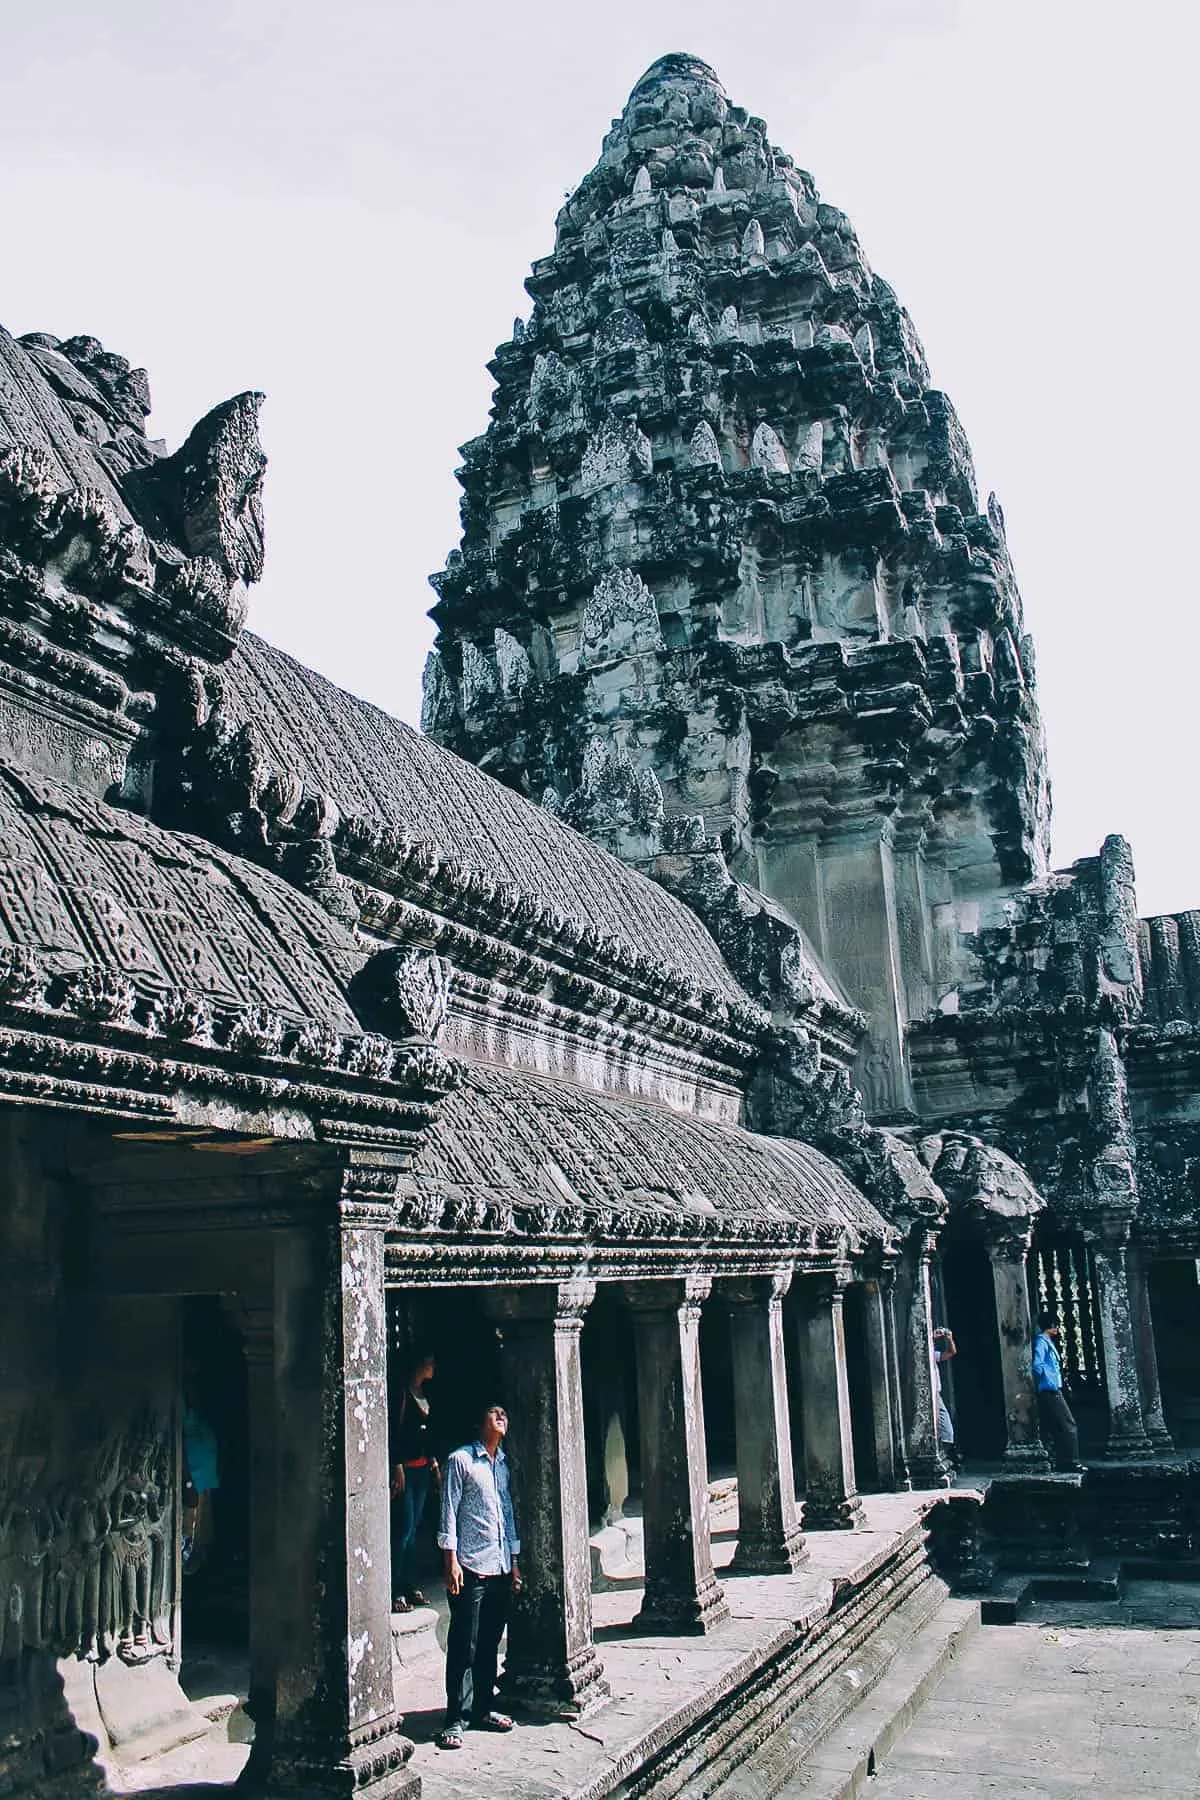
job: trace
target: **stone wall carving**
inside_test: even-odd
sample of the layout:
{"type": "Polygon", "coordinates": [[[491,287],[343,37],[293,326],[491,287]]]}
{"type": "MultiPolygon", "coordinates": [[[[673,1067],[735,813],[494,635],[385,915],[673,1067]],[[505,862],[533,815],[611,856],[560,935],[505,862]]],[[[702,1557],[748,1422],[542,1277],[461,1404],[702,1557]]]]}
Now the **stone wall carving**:
{"type": "Polygon", "coordinates": [[[171,1650],[175,1546],[178,1525],[175,1509],[174,1433],[171,1419],[146,1413],[96,1447],[80,1475],[48,1485],[37,1465],[40,1459],[11,1457],[0,1508],[0,1668],[27,1648],[100,1661],[114,1655],[135,1663],[171,1650]]]}
{"type": "Polygon", "coordinates": [[[662,633],[653,596],[640,576],[630,569],[616,569],[601,576],[584,606],[580,617],[580,657],[582,662],[589,663],[625,654],[656,650],[662,647],[662,633]]]}

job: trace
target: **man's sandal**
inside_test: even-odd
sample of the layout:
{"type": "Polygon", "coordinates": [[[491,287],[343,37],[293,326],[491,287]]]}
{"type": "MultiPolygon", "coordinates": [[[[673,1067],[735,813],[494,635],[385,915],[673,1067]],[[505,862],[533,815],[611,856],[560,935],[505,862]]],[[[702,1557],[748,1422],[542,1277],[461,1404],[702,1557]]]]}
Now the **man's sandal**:
{"type": "Polygon", "coordinates": [[[506,1733],[514,1730],[514,1722],[509,1716],[497,1711],[491,1711],[477,1719],[472,1721],[473,1728],[501,1733],[506,1733]]]}
{"type": "Polygon", "coordinates": [[[464,1739],[461,1730],[455,1728],[445,1730],[438,1734],[435,1741],[439,1748],[447,1750],[454,1750],[462,1748],[464,1744],[464,1739]]]}

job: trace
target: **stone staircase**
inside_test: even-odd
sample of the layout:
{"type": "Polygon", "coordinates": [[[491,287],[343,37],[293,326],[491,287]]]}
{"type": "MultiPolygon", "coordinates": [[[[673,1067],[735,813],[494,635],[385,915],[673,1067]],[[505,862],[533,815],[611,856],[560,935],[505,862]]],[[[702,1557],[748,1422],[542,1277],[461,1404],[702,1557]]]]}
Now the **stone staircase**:
{"type": "Polygon", "coordinates": [[[745,1680],[711,1706],[621,1785],[604,1791],[667,1800],[691,1800],[698,1794],[724,1800],[763,1800],[782,1794],[840,1800],[856,1795],[873,1772],[876,1761],[910,1721],[963,1642],[979,1626],[978,1602],[954,1597],[929,1563],[922,1523],[835,1584],[832,1603],[745,1680]]]}

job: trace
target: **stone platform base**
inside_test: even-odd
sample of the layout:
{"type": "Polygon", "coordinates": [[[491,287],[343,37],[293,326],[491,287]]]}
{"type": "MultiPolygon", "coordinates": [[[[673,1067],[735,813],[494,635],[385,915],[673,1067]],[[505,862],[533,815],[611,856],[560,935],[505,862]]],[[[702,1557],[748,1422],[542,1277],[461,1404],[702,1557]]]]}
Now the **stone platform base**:
{"type": "MultiPolygon", "coordinates": [[[[736,1545],[736,1517],[721,1516],[713,1553],[732,1617],[705,1638],[656,1637],[635,1633],[632,1625],[643,1599],[640,1564],[629,1564],[594,1595],[596,1649],[613,1697],[581,1721],[523,1721],[510,1737],[469,1732],[461,1752],[441,1753],[433,1743],[444,1707],[440,1620],[398,1615],[397,1700],[416,1748],[406,1773],[421,1777],[424,1800],[600,1800],[603,1795],[632,1792],[665,1800],[700,1792],[732,1800],[778,1792],[790,1782],[843,1781],[842,1786],[812,1788],[813,1794],[854,1794],[872,1756],[904,1722],[979,1615],[976,1602],[952,1599],[927,1560],[925,1513],[941,1495],[902,1494],[868,1497],[864,1530],[814,1535],[804,1569],[792,1575],[737,1575],[728,1570],[736,1545]]],[[[246,1753],[215,1726],[210,1738],[143,1765],[115,1791],[164,1793],[191,1780],[233,1780],[246,1753]]]]}
{"type": "Polygon", "coordinates": [[[894,1716],[899,1730],[932,1681],[978,1618],[977,1603],[952,1599],[926,1559],[924,1512],[942,1496],[901,1494],[867,1498],[862,1531],[813,1536],[809,1562],[795,1575],[737,1575],[728,1571],[736,1543],[723,1518],[713,1553],[732,1617],[705,1638],[636,1636],[631,1629],[643,1595],[637,1566],[593,1595],[598,1650],[613,1697],[578,1726],[557,1722],[521,1728],[506,1738],[470,1734],[461,1753],[440,1753],[431,1741],[438,1720],[436,1680],[424,1674],[404,1694],[405,1728],[418,1743],[411,1767],[421,1774],[424,1800],[454,1800],[503,1793],[509,1800],[600,1800],[603,1795],[634,1792],[664,1800],[700,1792],[729,1797],[775,1793],[799,1768],[816,1770],[828,1742],[843,1761],[850,1755],[847,1714],[878,1689],[886,1713],[870,1727],[879,1738],[894,1716]]]}

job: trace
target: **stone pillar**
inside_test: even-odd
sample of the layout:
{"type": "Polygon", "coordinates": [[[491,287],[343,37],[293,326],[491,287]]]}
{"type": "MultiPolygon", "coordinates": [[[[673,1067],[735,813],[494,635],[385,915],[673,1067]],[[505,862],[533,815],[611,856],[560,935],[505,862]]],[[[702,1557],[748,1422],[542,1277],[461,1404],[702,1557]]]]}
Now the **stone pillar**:
{"type": "Polygon", "coordinates": [[[272,1495],[276,1689],[273,1743],[261,1751],[256,1737],[254,1777],[268,1774],[271,1795],[361,1795],[380,1800],[419,1794],[419,1778],[408,1766],[413,1744],[400,1733],[393,1691],[391,1645],[384,1232],[392,1211],[389,1202],[354,1192],[342,1194],[333,1223],[279,1229],[274,1238],[274,1353],[275,1439],[272,1495]]]}
{"type": "Polygon", "coordinates": [[[1175,1447],[1166,1423],[1162,1402],[1148,1280],[1148,1253],[1136,1246],[1127,1251],[1127,1265],[1131,1308],[1139,1369],[1144,1422],[1149,1439],[1156,1452],[1172,1453],[1175,1447]]]}
{"type": "Polygon", "coordinates": [[[1006,1445],[1003,1460],[1007,1470],[1034,1473],[1050,1472],[1050,1460],[1040,1436],[1032,1368],[1033,1327],[1029,1301],[1027,1263],[1033,1230],[1029,1218],[1001,1219],[989,1215],[985,1242],[993,1283],[1005,1412],[1006,1445]]]}
{"type": "Polygon", "coordinates": [[[249,1435],[249,1676],[247,1711],[255,1723],[256,1738],[266,1747],[273,1741],[277,1670],[278,1626],[275,1599],[276,1588],[275,1543],[277,1528],[275,1399],[274,1312],[271,1295],[241,1298],[231,1309],[241,1334],[247,1370],[247,1404],[249,1435]]]}
{"type": "Polygon", "coordinates": [[[504,1691],[537,1713],[577,1717],[606,1698],[609,1691],[593,1646],[590,1562],[580,1349],[583,1316],[595,1293],[594,1281],[577,1280],[492,1290],[487,1297],[488,1312],[503,1326],[505,1383],[510,1419],[508,1450],[511,1457],[523,1584],[511,1602],[504,1691]]]}
{"type": "Polygon", "coordinates": [[[803,1412],[806,1488],[803,1519],[807,1529],[853,1529],[862,1522],[862,1504],[856,1489],[843,1311],[843,1284],[840,1274],[801,1275],[797,1283],[801,1391],[803,1412]]]}
{"type": "Polygon", "coordinates": [[[718,1289],[729,1310],[736,1437],[739,1525],[738,1545],[733,1566],[741,1572],[792,1572],[807,1559],[795,1496],[781,1301],[791,1281],[790,1269],[766,1276],[724,1279],[718,1289]]]}
{"type": "Polygon", "coordinates": [[[901,1445],[897,1443],[896,1430],[897,1408],[893,1399],[894,1371],[888,1338],[888,1321],[884,1290],[885,1279],[890,1282],[891,1270],[885,1275],[874,1271],[862,1281],[864,1342],[871,1395],[872,1440],[877,1482],[882,1489],[893,1490],[910,1486],[901,1445]]]}
{"type": "Polygon", "coordinates": [[[901,1384],[908,1465],[913,1485],[919,1488],[949,1486],[950,1470],[937,1440],[937,1383],[932,1336],[932,1314],[930,1266],[934,1245],[933,1233],[919,1223],[911,1232],[898,1272],[898,1302],[901,1318],[901,1384]]]}
{"type": "Polygon", "coordinates": [[[1143,1415],[1127,1256],[1130,1216],[1125,1212],[1104,1217],[1087,1233],[1092,1251],[1109,1418],[1109,1431],[1104,1450],[1111,1457],[1146,1456],[1153,1451],[1143,1415]]]}
{"type": "Polygon", "coordinates": [[[895,1488],[899,1491],[911,1490],[912,1484],[908,1461],[901,1379],[901,1363],[896,1324],[896,1267],[890,1264],[884,1267],[879,1276],[889,1377],[889,1401],[891,1412],[893,1441],[895,1448],[895,1488]]]}
{"type": "Polygon", "coordinates": [[[699,1342],[699,1309],[711,1286],[710,1276],[690,1276],[677,1280],[652,1280],[624,1285],[634,1327],[640,1433],[646,1595],[637,1621],[644,1630],[668,1633],[705,1633],[728,1618],[728,1606],[713,1571],[709,1523],[707,1458],[702,1405],[699,1342]]]}

